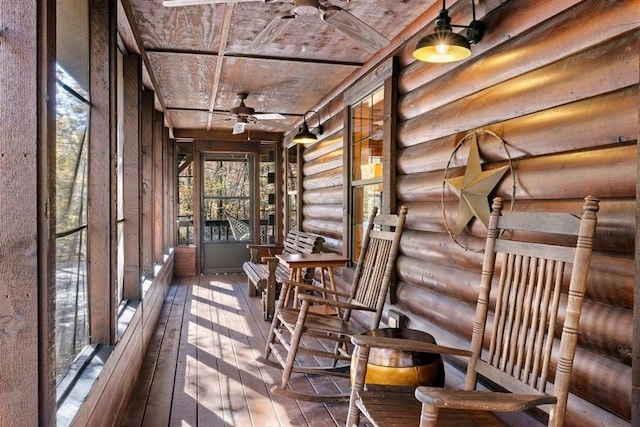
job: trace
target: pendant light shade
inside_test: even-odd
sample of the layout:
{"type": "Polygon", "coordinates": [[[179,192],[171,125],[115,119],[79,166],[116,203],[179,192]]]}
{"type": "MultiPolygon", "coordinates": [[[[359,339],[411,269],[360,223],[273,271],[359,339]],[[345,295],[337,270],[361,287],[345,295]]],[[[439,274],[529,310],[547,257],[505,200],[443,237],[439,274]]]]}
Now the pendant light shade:
{"type": "Polygon", "coordinates": [[[303,117],[303,123],[298,132],[294,137],[293,140],[294,143],[303,144],[308,144],[317,142],[318,139],[316,135],[310,131],[309,127],[306,121],[307,114],[312,113],[316,113],[318,120],[318,125],[317,129],[318,135],[322,135],[323,131],[322,125],[320,123],[320,119],[319,114],[315,111],[311,110],[306,112],[303,117]]]}
{"type": "Polygon", "coordinates": [[[437,29],[434,33],[424,37],[418,42],[413,53],[415,59],[425,62],[438,63],[455,62],[467,58],[471,53],[470,43],[464,36],[454,33],[450,29],[447,31],[439,31],[437,29]]]}
{"type": "Polygon", "coordinates": [[[299,130],[298,135],[297,133],[293,139],[293,142],[301,144],[308,144],[312,143],[317,142],[317,136],[310,131],[307,124],[306,120],[305,120],[299,130]]]}
{"type": "Polygon", "coordinates": [[[420,39],[416,45],[413,55],[417,60],[434,63],[444,63],[458,61],[467,58],[471,53],[470,44],[479,42],[484,32],[484,27],[483,23],[475,19],[475,11],[474,0],[472,0],[473,20],[468,26],[452,25],[444,0],[443,7],[436,20],[436,29],[433,33],[420,39]],[[467,32],[466,36],[452,32],[452,27],[458,27],[467,28],[467,32]]]}

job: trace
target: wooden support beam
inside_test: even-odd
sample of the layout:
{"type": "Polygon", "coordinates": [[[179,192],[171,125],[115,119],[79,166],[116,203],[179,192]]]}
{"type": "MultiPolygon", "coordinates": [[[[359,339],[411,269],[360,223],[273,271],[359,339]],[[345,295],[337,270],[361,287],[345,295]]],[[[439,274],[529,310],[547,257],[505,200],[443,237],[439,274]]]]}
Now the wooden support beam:
{"type": "Polygon", "coordinates": [[[140,113],[142,93],[141,81],[142,77],[142,63],[139,55],[130,54],[123,57],[123,112],[122,116],[123,124],[123,151],[122,155],[123,167],[123,206],[124,230],[123,237],[124,259],[123,298],[134,300],[141,300],[140,275],[140,250],[141,232],[140,228],[141,196],[141,177],[139,168],[141,156],[140,113]]]}
{"type": "Polygon", "coordinates": [[[116,143],[115,119],[116,93],[116,47],[115,38],[116,18],[115,3],[105,0],[91,0],[90,5],[89,27],[90,33],[90,89],[92,104],[90,111],[88,156],[90,175],[88,186],[88,276],[89,282],[90,342],[108,345],[114,344],[116,339],[115,278],[114,272],[116,265],[115,228],[110,226],[116,223],[115,208],[115,192],[112,186],[116,143]]]}
{"type": "Polygon", "coordinates": [[[156,111],[153,118],[153,183],[152,187],[153,201],[153,261],[156,265],[162,263],[164,251],[163,244],[163,209],[164,205],[163,178],[163,165],[164,115],[156,111]]]}
{"type": "Polygon", "coordinates": [[[154,93],[151,91],[143,91],[142,96],[141,125],[141,157],[140,161],[142,188],[141,191],[141,213],[140,217],[141,225],[140,255],[142,275],[149,277],[153,277],[153,164],[153,128],[154,106],[154,93]]]}

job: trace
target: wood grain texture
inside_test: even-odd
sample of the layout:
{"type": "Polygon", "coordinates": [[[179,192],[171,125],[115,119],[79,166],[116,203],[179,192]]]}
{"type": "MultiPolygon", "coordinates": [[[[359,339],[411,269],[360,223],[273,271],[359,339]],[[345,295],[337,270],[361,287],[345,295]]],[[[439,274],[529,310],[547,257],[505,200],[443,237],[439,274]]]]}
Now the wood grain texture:
{"type": "Polygon", "coordinates": [[[599,1],[595,2],[570,0],[549,3],[542,1],[531,2],[525,11],[519,11],[517,17],[510,14],[510,9],[517,9],[519,5],[506,3],[500,14],[496,13],[485,21],[489,29],[481,42],[472,51],[480,57],[467,66],[455,68],[442,75],[434,76],[440,69],[411,67],[401,74],[399,81],[400,90],[404,95],[399,108],[401,121],[416,116],[427,108],[434,109],[454,101],[463,87],[477,92],[533,71],[632,30],[636,27],[633,16],[638,12],[633,2],[613,3],[599,1]],[[612,24],[604,29],[598,20],[592,18],[594,12],[612,24]],[[481,52],[494,47],[490,59],[483,60],[481,52]],[[581,3],[566,13],[557,13],[574,3],[581,3]],[[507,43],[501,43],[505,34],[512,39],[507,43]],[[510,16],[509,20],[500,19],[500,16],[510,16]],[[582,25],[573,25],[578,21],[582,25]]]}
{"type": "MultiPolygon", "coordinates": [[[[143,369],[143,374],[124,418],[123,426],[164,425],[192,422],[202,425],[216,425],[224,423],[252,426],[273,426],[306,425],[334,426],[343,424],[346,416],[343,405],[324,405],[271,397],[270,386],[280,377],[280,371],[255,360],[263,349],[269,324],[260,316],[261,302],[248,296],[242,274],[185,277],[174,282],[143,369]],[[191,366],[189,370],[184,369],[185,365],[191,366]]],[[[326,390],[348,389],[348,380],[324,382],[302,376],[296,379],[296,385],[310,391],[315,388],[326,390]]],[[[312,358],[306,358],[311,363],[318,363],[312,358]]]]}
{"type": "MultiPolygon", "coordinates": [[[[121,138],[129,143],[123,143],[122,163],[123,175],[123,187],[122,214],[125,219],[140,218],[141,207],[140,203],[141,187],[140,163],[141,155],[141,138],[140,119],[142,92],[141,83],[141,59],[139,55],[128,55],[123,57],[123,85],[122,94],[123,98],[122,133],[121,138]]],[[[124,260],[123,296],[128,299],[139,300],[141,296],[140,282],[140,244],[141,238],[140,221],[125,221],[123,225],[124,229],[123,242],[124,260]]]]}
{"type": "MultiPolygon", "coordinates": [[[[573,212],[584,194],[595,194],[603,197],[586,295],[584,332],[580,337],[580,367],[569,408],[568,425],[622,423],[630,416],[629,380],[631,333],[630,324],[634,284],[633,273],[636,150],[638,122],[638,73],[636,4],[627,0],[618,3],[578,1],[546,1],[506,2],[483,18],[492,25],[480,44],[473,46],[473,56],[465,62],[435,66],[416,62],[410,58],[411,42],[407,42],[400,53],[400,65],[398,111],[404,121],[398,126],[397,197],[411,209],[397,265],[403,291],[417,285],[400,300],[400,306],[415,325],[436,324],[439,335],[451,332],[467,338],[450,318],[466,318],[465,310],[475,293],[471,272],[479,268],[478,254],[461,250],[445,232],[441,202],[443,173],[455,144],[471,129],[491,129],[504,139],[514,161],[516,181],[516,210],[546,209],[573,212]],[[595,34],[599,21],[590,14],[594,8],[620,25],[595,34]],[[594,387],[610,397],[623,392],[624,400],[603,402],[591,391],[594,387]],[[610,374],[624,379],[625,385],[599,382],[610,374]],[[583,377],[591,369],[602,370],[592,382],[583,377]],[[568,24],[581,16],[582,29],[568,24]],[[624,325],[617,331],[606,331],[614,324],[624,325]],[[602,365],[612,357],[614,368],[602,365]],[[609,410],[619,414],[611,419],[609,410]],[[578,415],[583,410],[591,415],[578,415]]],[[[305,216],[303,226],[340,241],[348,216],[341,222],[335,215],[349,205],[336,186],[339,172],[330,167],[334,154],[316,148],[320,143],[304,152],[308,166],[303,197],[305,216]]],[[[507,157],[499,144],[480,143],[483,170],[504,165],[507,157]]],[[[459,239],[473,248],[481,248],[484,227],[473,221],[459,239]]],[[[446,190],[444,206],[448,221],[456,221],[458,199],[446,190]]],[[[451,161],[450,176],[461,175],[467,154],[462,149],[451,161]]],[[[508,199],[512,183],[508,175],[494,193],[508,199]]],[[[451,16],[464,16],[464,11],[455,10],[451,16]]]]}
{"type": "MultiPolygon", "coordinates": [[[[4,100],[0,109],[0,118],[4,124],[0,129],[0,168],[3,172],[0,181],[2,188],[12,190],[0,192],[0,228],[5,231],[0,235],[0,250],[3,260],[0,264],[0,357],[3,361],[0,367],[0,393],[4,396],[0,403],[0,425],[36,425],[40,422],[46,422],[51,415],[55,368],[54,355],[43,356],[42,365],[43,371],[39,371],[38,348],[49,351],[54,348],[52,344],[54,320],[49,313],[42,313],[44,318],[40,320],[38,301],[39,282],[48,279],[38,274],[38,255],[45,252],[51,230],[38,242],[38,227],[41,221],[44,230],[51,225],[38,215],[39,205],[47,202],[48,191],[39,195],[37,189],[41,183],[49,190],[48,181],[53,178],[47,173],[40,177],[39,157],[43,156],[43,166],[49,159],[45,148],[49,142],[47,132],[51,130],[49,106],[41,101],[50,86],[52,58],[50,49],[55,43],[55,35],[48,31],[47,24],[52,12],[45,2],[32,2],[27,5],[3,3],[0,7],[0,15],[13,18],[3,22],[0,55],[0,88],[4,100]],[[38,342],[40,326],[44,342],[38,342]],[[43,409],[42,419],[37,411],[43,409]]],[[[50,295],[42,293],[42,309],[53,309],[50,295]]],[[[43,272],[51,268],[51,263],[44,260],[43,272]]]]}
{"type": "Polygon", "coordinates": [[[140,256],[141,274],[147,276],[151,274],[153,263],[153,172],[153,122],[154,112],[153,107],[154,93],[149,91],[144,91],[142,95],[141,110],[141,142],[140,167],[141,191],[141,214],[140,212],[141,224],[140,256]]]}
{"type": "Polygon", "coordinates": [[[455,98],[445,105],[429,111],[422,110],[420,115],[400,123],[398,130],[398,138],[408,144],[466,131],[474,128],[541,111],[556,106],[622,89],[635,84],[638,76],[638,64],[631,59],[637,51],[637,37],[627,34],[573,55],[500,84],[475,92],[470,92],[467,86],[457,86],[453,89],[459,92],[455,98]],[[579,72],[580,66],[590,70],[589,75],[579,72]],[[460,126],[459,117],[466,117],[464,125],[460,126]],[[530,82],[538,83],[532,86],[530,82]],[[480,112],[479,116],[473,113],[480,112]]]}
{"type": "Polygon", "coordinates": [[[90,111],[90,125],[88,131],[88,166],[91,176],[87,185],[87,232],[89,237],[87,243],[88,277],[100,277],[102,280],[89,280],[89,292],[92,296],[89,301],[91,342],[111,346],[115,341],[115,326],[113,320],[115,316],[115,276],[111,274],[115,269],[115,228],[110,228],[115,222],[115,186],[112,179],[114,167],[116,132],[114,120],[116,108],[116,68],[114,35],[115,23],[115,5],[107,1],[97,0],[91,3],[89,21],[90,42],[89,46],[90,62],[90,92],[92,96],[92,107],[90,111]]]}
{"type": "Polygon", "coordinates": [[[164,198],[163,173],[163,156],[166,150],[168,140],[165,135],[163,116],[160,112],[155,112],[153,117],[152,144],[152,161],[153,178],[151,188],[151,195],[153,202],[152,214],[153,224],[153,260],[154,264],[161,264],[165,251],[163,233],[163,220],[166,213],[163,202],[164,198]]]}

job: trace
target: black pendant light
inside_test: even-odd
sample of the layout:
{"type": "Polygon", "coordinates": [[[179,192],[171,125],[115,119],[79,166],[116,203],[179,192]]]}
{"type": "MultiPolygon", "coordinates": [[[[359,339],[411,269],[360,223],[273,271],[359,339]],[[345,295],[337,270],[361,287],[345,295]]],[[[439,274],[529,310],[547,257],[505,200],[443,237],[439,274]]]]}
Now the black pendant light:
{"type": "Polygon", "coordinates": [[[412,55],[419,61],[436,63],[442,63],[458,61],[467,58],[471,53],[470,45],[478,43],[481,39],[484,33],[485,27],[483,23],[475,19],[475,5],[474,0],[471,0],[472,6],[472,22],[466,26],[451,24],[451,19],[448,14],[444,0],[443,1],[443,6],[436,20],[436,27],[434,33],[426,36],[419,40],[412,55]],[[462,35],[453,32],[451,27],[458,27],[467,29],[466,37],[462,35]]]}
{"type": "Polygon", "coordinates": [[[310,131],[309,127],[307,123],[306,118],[307,114],[312,113],[316,113],[318,120],[318,125],[317,129],[318,135],[322,135],[323,131],[322,125],[320,123],[320,119],[319,114],[315,111],[311,110],[306,112],[303,117],[303,125],[299,128],[299,132],[294,136],[293,141],[294,143],[305,144],[315,143],[318,139],[316,135],[310,131]]]}

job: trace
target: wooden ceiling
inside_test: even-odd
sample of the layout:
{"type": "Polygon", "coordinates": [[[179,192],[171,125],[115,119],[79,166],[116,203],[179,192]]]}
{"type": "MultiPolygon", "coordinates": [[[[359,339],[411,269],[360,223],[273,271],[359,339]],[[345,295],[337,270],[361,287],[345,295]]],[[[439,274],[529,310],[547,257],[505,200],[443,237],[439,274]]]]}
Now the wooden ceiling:
{"type": "MultiPolygon", "coordinates": [[[[174,7],[164,7],[161,0],[119,0],[118,5],[118,30],[120,38],[127,51],[141,54],[143,62],[143,78],[145,87],[156,92],[156,108],[166,113],[166,124],[172,132],[178,129],[231,133],[236,120],[228,111],[239,104],[237,93],[247,93],[246,105],[258,113],[280,113],[286,119],[249,121],[247,131],[287,132],[294,129],[305,112],[312,109],[328,94],[367,62],[376,52],[323,20],[319,14],[300,15],[288,20],[286,29],[273,40],[252,51],[248,46],[278,14],[294,10],[294,2],[277,2],[249,1],[174,7]]],[[[435,0],[320,0],[320,6],[337,6],[365,23],[391,41],[419,16],[439,2],[435,0]]]]}

